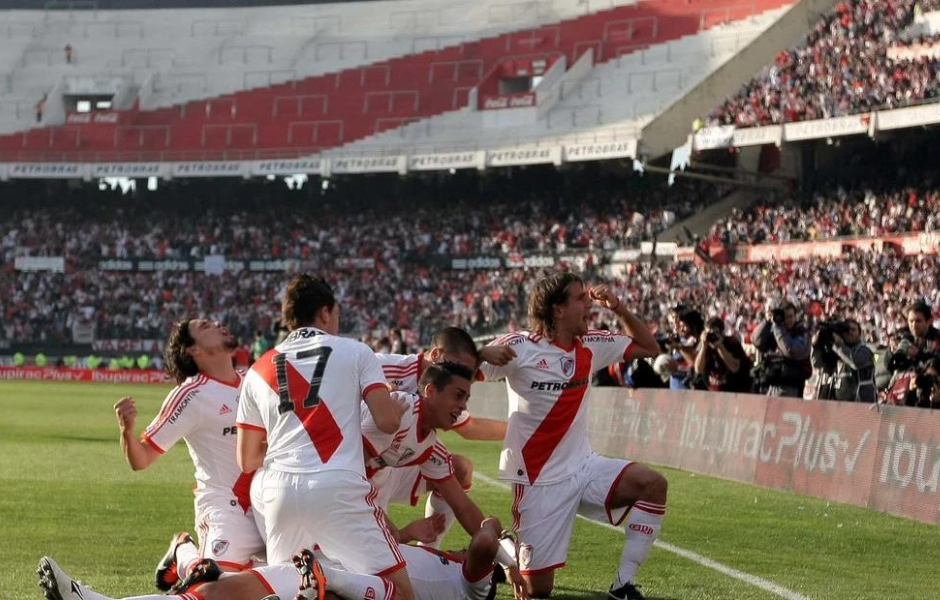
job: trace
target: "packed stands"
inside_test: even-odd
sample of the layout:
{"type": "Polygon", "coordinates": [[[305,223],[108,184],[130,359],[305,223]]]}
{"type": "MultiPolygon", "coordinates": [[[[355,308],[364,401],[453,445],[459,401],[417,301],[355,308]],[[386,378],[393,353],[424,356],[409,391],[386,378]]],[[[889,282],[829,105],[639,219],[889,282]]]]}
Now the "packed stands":
{"type": "Polygon", "coordinates": [[[709,115],[707,123],[715,125],[751,126],[827,118],[865,112],[874,109],[894,108],[936,100],[940,95],[940,66],[936,57],[928,53],[910,58],[893,59],[890,55],[893,48],[923,44],[930,45],[940,40],[936,34],[904,36],[916,15],[938,8],[934,0],[847,0],[838,2],[830,13],[820,18],[801,45],[780,51],[773,64],[743,86],[740,92],[727,100],[709,115]]]}

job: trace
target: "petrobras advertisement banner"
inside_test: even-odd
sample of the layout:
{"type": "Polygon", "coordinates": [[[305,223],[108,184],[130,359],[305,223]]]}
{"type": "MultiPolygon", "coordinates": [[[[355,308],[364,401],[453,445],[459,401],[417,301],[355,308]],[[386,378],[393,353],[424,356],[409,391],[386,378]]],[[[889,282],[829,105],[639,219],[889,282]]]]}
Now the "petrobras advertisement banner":
{"type": "Polygon", "coordinates": [[[871,123],[871,114],[863,114],[784,124],[784,137],[786,141],[793,141],[861,134],[868,133],[871,123]]]}
{"type": "Polygon", "coordinates": [[[220,162],[191,161],[193,162],[180,162],[172,163],[171,174],[174,177],[212,177],[245,176],[250,175],[250,162],[244,162],[228,161],[220,162]]]}
{"type": "Polygon", "coordinates": [[[485,167],[486,152],[482,151],[469,151],[467,152],[459,152],[435,154],[421,154],[408,157],[408,171],[421,171],[474,168],[481,169],[485,167]]]}
{"type": "Polygon", "coordinates": [[[567,162],[574,162],[620,158],[627,157],[632,158],[636,156],[637,144],[637,139],[626,140],[585,144],[564,145],[564,160],[567,162]]]}
{"type": "Polygon", "coordinates": [[[316,175],[321,175],[324,166],[324,162],[320,157],[314,158],[280,159],[271,160],[252,161],[250,170],[251,174],[257,176],[277,175],[288,176],[299,174],[316,175]]]}
{"type": "Polygon", "coordinates": [[[330,172],[338,174],[373,173],[380,173],[387,172],[404,174],[407,170],[407,156],[395,156],[355,157],[336,157],[330,159],[330,172]]]}
{"type": "Polygon", "coordinates": [[[170,163],[148,162],[129,162],[127,163],[98,163],[90,165],[92,178],[118,177],[135,178],[166,177],[170,171],[170,163]]]}
{"type": "Polygon", "coordinates": [[[538,164],[561,164],[562,150],[560,146],[544,147],[526,147],[491,151],[487,152],[487,165],[492,167],[538,164]]]}
{"type": "Polygon", "coordinates": [[[773,144],[780,144],[782,139],[783,129],[781,125],[769,125],[771,126],[752,127],[735,129],[733,137],[733,146],[738,147],[773,144]]]}
{"type": "Polygon", "coordinates": [[[878,112],[876,116],[876,125],[878,130],[891,130],[940,123],[940,103],[935,103],[919,106],[915,106],[878,112]]]}
{"type": "MultiPolygon", "coordinates": [[[[798,399],[688,390],[593,388],[589,393],[588,429],[592,448],[600,454],[651,463],[874,509],[927,523],[940,524],[940,415],[937,411],[890,405],[873,411],[870,404],[809,401],[798,399]]],[[[483,416],[505,420],[508,397],[504,382],[475,384],[476,412],[483,416]]]]}
{"type": "Polygon", "coordinates": [[[87,173],[87,165],[82,163],[8,163],[6,176],[10,178],[39,179],[84,179],[87,173]]]}

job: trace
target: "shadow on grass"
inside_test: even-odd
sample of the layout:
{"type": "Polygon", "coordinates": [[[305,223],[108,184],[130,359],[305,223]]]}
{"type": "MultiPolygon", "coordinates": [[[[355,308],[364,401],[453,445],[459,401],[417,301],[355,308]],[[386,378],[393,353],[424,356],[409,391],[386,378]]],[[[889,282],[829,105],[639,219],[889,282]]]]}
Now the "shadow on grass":
{"type": "MultiPolygon", "coordinates": [[[[608,596],[606,591],[601,592],[580,590],[579,589],[561,585],[556,585],[550,597],[553,600],[608,600],[608,596]]],[[[669,596],[657,596],[646,594],[645,596],[646,600],[680,600],[682,599],[669,596]]]]}
{"type": "Polygon", "coordinates": [[[31,436],[31,439],[36,440],[72,441],[78,442],[97,443],[102,443],[113,444],[115,440],[114,436],[104,437],[98,437],[64,434],[40,434],[31,436]]]}

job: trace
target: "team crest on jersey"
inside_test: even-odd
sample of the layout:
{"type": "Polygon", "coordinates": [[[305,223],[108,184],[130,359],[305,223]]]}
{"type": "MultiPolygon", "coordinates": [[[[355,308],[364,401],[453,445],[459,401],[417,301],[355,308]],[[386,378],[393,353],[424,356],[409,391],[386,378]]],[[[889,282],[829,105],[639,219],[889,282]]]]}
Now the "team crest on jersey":
{"type": "Polygon", "coordinates": [[[532,556],[532,545],[526,544],[521,544],[519,547],[519,562],[521,570],[526,570],[531,562],[532,556]]]}
{"type": "Polygon", "coordinates": [[[215,540],[212,544],[212,551],[215,556],[221,556],[226,552],[229,547],[229,542],[225,540],[215,540]]]}
{"type": "Polygon", "coordinates": [[[562,371],[565,376],[570,377],[574,372],[575,366],[575,362],[573,358],[567,357],[561,357],[560,362],[562,371]]]}
{"type": "Polygon", "coordinates": [[[406,461],[414,455],[414,450],[411,448],[406,448],[401,454],[399,458],[399,463],[406,461]]]}

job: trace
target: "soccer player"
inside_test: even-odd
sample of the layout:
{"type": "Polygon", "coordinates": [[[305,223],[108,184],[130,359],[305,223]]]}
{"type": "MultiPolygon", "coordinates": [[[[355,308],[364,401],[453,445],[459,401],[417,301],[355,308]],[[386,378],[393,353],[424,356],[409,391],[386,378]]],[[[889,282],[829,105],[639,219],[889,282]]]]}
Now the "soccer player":
{"type": "Polygon", "coordinates": [[[374,354],[367,346],[355,340],[338,337],[340,308],[328,283],[305,274],[294,277],[287,286],[282,303],[282,321],[291,332],[283,342],[257,360],[247,374],[241,392],[237,418],[237,460],[244,473],[265,467],[260,483],[261,513],[265,524],[268,562],[274,564],[287,562],[300,548],[318,545],[326,556],[353,572],[384,576],[393,582],[401,599],[410,600],[413,596],[403,558],[385,522],[384,513],[374,505],[375,490],[365,478],[360,408],[363,400],[379,431],[394,433],[399,427],[404,408],[392,401],[382,370],[374,354]]]}
{"type": "Polygon", "coordinates": [[[592,452],[588,438],[586,397],[594,371],[621,361],[658,355],[658,344],[646,326],[605,285],[587,289],[581,279],[567,272],[539,280],[530,296],[528,311],[533,331],[507,334],[495,342],[513,347],[517,358],[503,367],[485,363],[480,369],[487,379],[507,379],[509,402],[508,430],[500,460],[500,478],[514,483],[513,526],[520,541],[520,566],[532,597],[547,598],[553,589],[554,571],[564,566],[576,513],[617,526],[625,521],[626,540],[618,573],[607,595],[613,599],[643,599],[634,582],[638,567],[645,561],[659,531],[666,508],[667,481],[659,473],[633,462],[602,457],[592,452]],[[616,314],[626,335],[587,329],[595,301],[616,314]]]}
{"type": "MultiPolygon", "coordinates": [[[[346,572],[331,566],[328,561],[316,559],[310,552],[305,551],[296,557],[294,564],[271,565],[237,573],[225,573],[218,580],[208,582],[175,595],[136,596],[124,600],[251,600],[274,599],[293,600],[300,589],[304,589],[303,598],[387,599],[391,589],[383,578],[346,572]]],[[[484,521],[472,537],[467,550],[461,555],[453,555],[401,544],[399,550],[407,559],[417,600],[489,600],[495,596],[494,563],[498,562],[514,571],[515,560],[514,543],[502,536],[499,521],[492,517],[484,521]]],[[[70,578],[52,558],[43,557],[38,568],[39,581],[47,600],[113,600],[70,578]]],[[[521,580],[516,579],[513,584],[517,598],[526,598],[521,580]]]]}
{"type": "MultiPolygon", "coordinates": [[[[429,351],[411,355],[377,354],[388,382],[397,392],[418,393],[420,380],[430,365],[445,361],[459,363],[475,371],[482,360],[498,365],[504,365],[516,355],[510,347],[496,345],[487,347],[479,351],[474,341],[465,330],[455,327],[445,327],[433,335],[429,351]]],[[[467,440],[504,440],[507,425],[501,421],[476,417],[472,418],[468,411],[464,410],[456,421],[440,425],[443,430],[454,430],[467,440]]],[[[439,549],[442,540],[455,521],[455,516],[450,506],[436,493],[432,493],[426,498],[425,517],[444,516],[444,528],[435,539],[426,545],[439,549]]],[[[463,455],[452,455],[453,466],[458,480],[467,492],[472,485],[473,463],[463,455]]],[[[403,486],[418,491],[422,486],[419,470],[412,468],[409,472],[399,471],[396,476],[403,486]]],[[[410,503],[415,506],[423,491],[411,495],[410,503]]]]}
{"type": "Polygon", "coordinates": [[[234,337],[219,323],[201,319],[185,319],[174,325],[167,341],[165,353],[166,371],[176,379],[178,385],[168,394],[159,413],[138,439],[135,434],[137,410],[133,397],[124,397],[114,406],[121,434],[121,446],[128,463],[134,471],[145,469],[180,440],[185,441],[193,461],[196,481],[194,506],[199,548],[185,532],[175,535],[156,573],[156,586],[165,592],[181,577],[185,577],[189,567],[201,558],[212,558],[225,570],[239,570],[251,566],[253,555],[263,556],[264,542],[257,528],[251,511],[248,493],[251,476],[241,472],[235,460],[236,438],[235,420],[241,375],[233,366],[231,357],[235,346],[234,337]]]}
{"type": "Polygon", "coordinates": [[[366,454],[366,471],[378,493],[376,503],[385,510],[390,502],[412,503],[428,489],[434,490],[451,509],[466,531],[471,534],[477,530],[483,520],[483,513],[468,496],[454,475],[451,454],[437,438],[436,431],[454,423],[465,409],[475,371],[460,364],[446,362],[429,365],[420,382],[421,394],[393,393],[393,397],[407,407],[400,429],[391,436],[379,431],[368,415],[364,418],[362,430],[366,454]]]}

